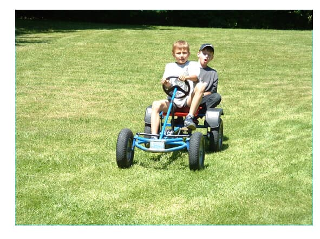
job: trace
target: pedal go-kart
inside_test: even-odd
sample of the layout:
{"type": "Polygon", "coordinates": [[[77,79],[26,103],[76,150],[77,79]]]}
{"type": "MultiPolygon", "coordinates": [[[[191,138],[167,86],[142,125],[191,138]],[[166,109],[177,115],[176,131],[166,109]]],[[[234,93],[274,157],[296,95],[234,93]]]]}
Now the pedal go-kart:
{"type": "Polygon", "coordinates": [[[201,107],[194,116],[205,117],[203,125],[197,125],[197,128],[202,128],[207,129],[207,134],[203,135],[200,131],[193,132],[184,127],[183,121],[188,114],[189,108],[175,109],[173,102],[174,98],[182,98],[188,95],[190,91],[190,86],[188,82],[179,81],[177,76],[168,77],[168,79],[175,78],[173,85],[170,89],[166,89],[163,85],[164,92],[171,97],[170,103],[167,113],[163,112],[160,113],[160,133],[156,135],[151,134],[151,106],[146,108],[145,117],[145,128],[143,133],[138,133],[134,136],[131,130],[127,128],[122,129],[119,134],[117,139],[116,154],[116,161],[119,168],[127,168],[132,167],[135,147],[147,152],[160,153],[164,153],[187,149],[189,156],[189,168],[192,170],[199,170],[204,168],[205,152],[205,146],[208,146],[210,151],[220,151],[222,147],[223,137],[223,122],[221,118],[223,111],[221,108],[210,108],[205,112],[201,112],[201,107]],[[152,136],[157,136],[157,139],[153,139],[152,136]],[[171,115],[171,121],[168,120],[171,115]]]}

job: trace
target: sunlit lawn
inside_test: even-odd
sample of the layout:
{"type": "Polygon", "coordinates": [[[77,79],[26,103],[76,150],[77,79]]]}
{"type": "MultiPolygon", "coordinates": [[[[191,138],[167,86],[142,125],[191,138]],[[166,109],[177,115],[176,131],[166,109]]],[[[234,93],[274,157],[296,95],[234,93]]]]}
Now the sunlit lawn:
{"type": "Polygon", "coordinates": [[[96,25],[83,23],[25,22],[18,21],[16,40],[16,224],[185,224],[202,224],[206,225],[227,224],[286,224],[312,224],[312,31],[245,30],[167,27],[96,25]],[[188,153],[150,154],[136,149],[133,168],[125,170],[118,169],[115,158],[116,137],[122,128],[128,127],[134,132],[143,132],[145,108],[154,100],[166,97],[159,84],[166,63],[173,61],[171,54],[171,44],[178,39],[186,39],[191,45],[191,60],[197,60],[196,53],[202,43],[211,42],[215,47],[215,59],[211,64],[219,73],[219,89],[222,99],[225,141],[221,153],[206,153],[205,170],[193,172],[188,169],[188,153]]]}

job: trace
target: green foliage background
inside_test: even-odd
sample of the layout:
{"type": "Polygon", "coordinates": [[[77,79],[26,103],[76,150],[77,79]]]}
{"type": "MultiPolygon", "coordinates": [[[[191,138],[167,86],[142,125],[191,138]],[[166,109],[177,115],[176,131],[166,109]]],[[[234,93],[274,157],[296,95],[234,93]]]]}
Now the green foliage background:
{"type": "Polygon", "coordinates": [[[293,29],[308,30],[313,29],[313,10],[156,10],[105,10],[98,10],[94,11],[90,10],[67,10],[18,10],[16,14],[17,19],[65,20],[72,21],[95,22],[113,24],[129,24],[154,25],[177,26],[199,27],[222,28],[229,28],[284,29],[293,29]]]}

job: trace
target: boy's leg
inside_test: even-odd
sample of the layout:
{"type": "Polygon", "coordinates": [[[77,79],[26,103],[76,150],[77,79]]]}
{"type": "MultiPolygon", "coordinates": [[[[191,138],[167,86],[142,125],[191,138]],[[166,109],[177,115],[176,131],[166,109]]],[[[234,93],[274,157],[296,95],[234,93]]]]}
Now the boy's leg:
{"type": "Polygon", "coordinates": [[[151,120],[151,134],[158,134],[158,130],[160,125],[160,120],[159,113],[162,111],[167,112],[169,105],[169,101],[167,100],[160,100],[158,101],[154,101],[152,105],[151,120]]]}
{"type": "Polygon", "coordinates": [[[196,128],[196,126],[194,122],[193,123],[193,118],[196,113],[199,106],[201,102],[206,85],[205,83],[198,83],[195,88],[193,94],[192,92],[192,96],[188,98],[187,103],[190,108],[188,116],[186,117],[184,125],[189,128],[193,130],[197,129],[196,128]]]}
{"type": "Polygon", "coordinates": [[[190,108],[189,113],[190,115],[194,116],[197,111],[198,108],[200,104],[203,97],[203,95],[206,85],[207,84],[203,83],[199,82],[195,87],[194,92],[193,92],[191,97],[188,98],[187,103],[190,108]]]}
{"type": "Polygon", "coordinates": [[[214,108],[218,105],[220,104],[221,100],[221,95],[218,93],[214,93],[204,96],[201,102],[201,106],[203,104],[205,104],[207,110],[209,108],[214,108]]]}

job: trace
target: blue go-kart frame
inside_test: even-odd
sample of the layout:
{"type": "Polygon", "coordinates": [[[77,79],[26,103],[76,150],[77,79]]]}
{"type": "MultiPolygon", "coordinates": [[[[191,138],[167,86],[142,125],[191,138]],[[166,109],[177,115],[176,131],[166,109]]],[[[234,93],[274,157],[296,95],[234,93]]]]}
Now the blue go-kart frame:
{"type": "Polygon", "coordinates": [[[175,113],[174,100],[176,98],[182,98],[189,94],[190,88],[188,81],[183,82],[178,80],[178,76],[167,77],[169,78],[175,78],[175,84],[167,90],[164,86],[164,91],[171,97],[168,110],[166,113],[162,112],[160,113],[161,127],[160,133],[156,135],[151,134],[151,106],[147,107],[145,115],[145,131],[142,133],[137,133],[134,137],[131,130],[127,128],[121,130],[118,136],[116,154],[116,161],[119,168],[128,168],[132,166],[133,162],[135,148],[148,152],[157,153],[165,153],[183,150],[187,150],[189,154],[189,168],[192,170],[204,169],[205,151],[206,146],[209,146],[209,149],[213,151],[219,151],[222,149],[223,135],[223,122],[221,118],[223,111],[221,108],[211,108],[204,112],[200,113],[198,108],[197,117],[205,117],[203,125],[197,125],[197,128],[206,128],[208,133],[204,136],[201,132],[195,131],[193,134],[191,130],[184,127],[183,122],[174,119],[175,116],[182,117],[182,119],[187,115],[188,109],[178,109],[175,113]],[[171,122],[169,120],[171,116],[171,122]]]}

